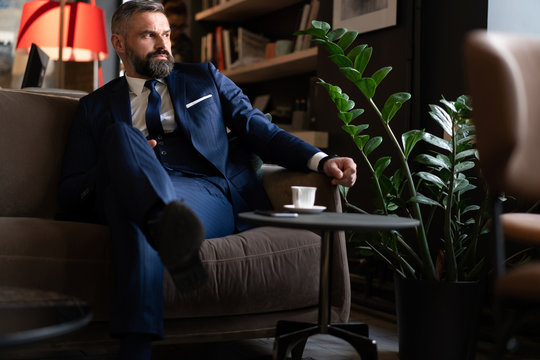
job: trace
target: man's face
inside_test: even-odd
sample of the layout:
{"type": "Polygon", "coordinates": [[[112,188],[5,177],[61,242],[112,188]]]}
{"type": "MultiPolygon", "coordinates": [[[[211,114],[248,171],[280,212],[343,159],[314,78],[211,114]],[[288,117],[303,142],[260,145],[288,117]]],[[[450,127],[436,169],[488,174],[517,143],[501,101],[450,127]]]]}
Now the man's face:
{"type": "MultiPolygon", "coordinates": [[[[117,36],[115,48],[124,63],[126,74],[130,76],[144,78],[148,79],[153,78],[161,78],[167,76],[173,68],[173,59],[171,53],[170,28],[166,16],[160,13],[148,12],[133,14],[128,26],[126,37],[117,36]]],[[[113,46],[116,40],[113,37],[113,46]]]]}

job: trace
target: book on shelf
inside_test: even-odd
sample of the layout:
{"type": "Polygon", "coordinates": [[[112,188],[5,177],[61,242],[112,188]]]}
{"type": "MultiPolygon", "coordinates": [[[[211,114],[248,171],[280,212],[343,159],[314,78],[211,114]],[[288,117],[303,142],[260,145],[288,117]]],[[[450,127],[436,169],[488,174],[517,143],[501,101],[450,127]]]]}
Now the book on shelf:
{"type": "Polygon", "coordinates": [[[231,31],[230,29],[223,29],[222,34],[223,39],[224,61],[225,65],[225,69],[230,69],[233,60],[234,44],[234,40],[230,37],[232,36],[231,31]]]}
{"type": "MultiPolygon", "coordinates": [[[[308,29],[312,27],[312,22],[313,20],[317,20],[317,18],[319,11],[320,4],[320,0],[311,0],[310,7],[310,11],[307,20],[305,29],[308,29]]],[[[307,49],[311,47],[311,43],[312,35],[306,34],[307,35],[303,35],[303,43],[301,47],[301,49],[307,49]]]]}
{"type": "Polygon", "coordinates": [[[215,63],[215,39],[214,33],[206,33],[208,34],[202,36],[201,39],[201,62],[206,62],[206,61],[215,63]]]}
{"type": "MultiPolygon", "coordinates": [[[[311,6],[311,4],[306,3],[303,7],[298,24],[297,30],[300,31],[305,30],[307,25],[308,17],[310,12],[311,6]]],[[[295,40],[294,51],[298,51],[302,49],[304,39],[304,35],[298,35],[295,40]]]]}
{"type": "Polygon", "coordinates": [[[225,70],[225,57],[224,52],[223,31],[223,25],[222,27],[221,25],[216,27],[215,33],[216,55],[215,59],[216,65],[217,68],[221,71],[225,70]]]}

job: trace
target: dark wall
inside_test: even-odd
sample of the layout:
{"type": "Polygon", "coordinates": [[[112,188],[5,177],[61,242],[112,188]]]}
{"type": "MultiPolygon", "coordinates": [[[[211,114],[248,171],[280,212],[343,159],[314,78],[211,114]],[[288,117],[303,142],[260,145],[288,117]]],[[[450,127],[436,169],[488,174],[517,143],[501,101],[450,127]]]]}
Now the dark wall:
{"type": "MultiPolygon", "coordinates": [[[[380,85],[374,98],[375,103],[382,109],[387,97],[393,93],[403,91],[411,93],[412,99],[407,102],[392,121],[391,126],[398,135],[411,128],[423,128],[443,134],[433,124],[428,114],[428,105],[439,101],[443,94],[448,100],[466,92],[463,73],[461,44],[466,33],[472,29],[487,27],[487,0],[470,1],[466,0],[399,0],[398,6],[396,26],[358,35],[357,44],[367,44],[373,47],[372,57],[365,74],[370,75],[381,67],[392,66],[392,70],[380,85]]],[[[353,157],[359,165],[358,173],[359,177],[357,185],[350,190],[349,199],[368,210],[372,210],[370,175],[350,137],[341,130],[341,121],[337,118],[334,104],[330,100],[323,88],[319,87],[316,91],[315,111],[317,115],[316,129],[330,132],[329,152],[353,157]]],[[[327,59],[327,54],[324,49],[320,49],[317,71],[317,75],[326,81],[339,86],[355,100],[358,106],[365,109],[365,113],[361,117],[361,122],[370,124],[371,133],[381,134],[378,118],[361,93],[341,75],[334,64],[327,59]]],[[[372,156],[373,159],[389,154],[393,156],[393,167],[397,166],[397,161],[385,137],[383,144],[372,156]]],[[[332,0],[322,1],[322,13],[326,15],[320,19],[331,23],[332,0]]]]}
{"type": "Polygon", "coordinates": [[[105,11],[105,19],[107,34],[109,57],[102,62],[103,80],[104,84],[117,77],[119,68],[119,59],[114,50],[110,42],[111,31],[110,30],[110,23],[112,16],[114,12],[118,7],[121,3],[121,0],[96,0],[96,5],[105,11]]]}

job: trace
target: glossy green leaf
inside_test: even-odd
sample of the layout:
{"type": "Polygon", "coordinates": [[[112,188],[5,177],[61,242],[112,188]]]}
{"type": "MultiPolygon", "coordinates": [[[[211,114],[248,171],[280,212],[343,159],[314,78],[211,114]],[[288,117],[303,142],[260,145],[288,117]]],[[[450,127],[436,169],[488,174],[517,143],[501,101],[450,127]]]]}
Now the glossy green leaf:
{"type": "Polygon", "coordinates": [[[327,32],[331,29],[331,27],[329,23],[323,21],[313,20],[312,22],[312,26],[317,29],[321,29],[327,32]]]}
{"type": "Polygon", "coordinates": [[[310,28],[308,29],[294,32],[293,35],[297,36],[299,35],[303,35],[308,34],[306,35],[311,35],[317,38],[324,38],[326,35],[326,31],[322,30],[323,29],[310,28]]]}
{"type": "Polygon", "coordinates": [[[455,172],[463,172],[471,169],[475,167],[475,163],[471,161],[466,161],[456,164],[455,168],[455,172]]]}
{"type": "Polygon", "coordinates": [[[370,137],[369,135],[358,135],[353,138],[353,140],[359,150],[363,151],[365,144],[369,141],[370,137]]]}
{"type": "Polygon", "coordinates": [[[392,69],[392,67],[383,67],[375,72],[372,76],[373,80],[375,81],[378,86],[380,83],[387,75],[392,69]]]}
{"type": "Polygon", "coordinates": [[[364,113],[364,109],[354,109],[349,112],[352,116],[353,121],[355,118],[356,120],[356,118],[364,113]]]}
{"type": "Polygon", "coordinates": [[[364,151],[366,155],[367,156],[373,152],[382,142],[383,141],[382,137],[378,136],[374,137],[372,137],[366,144],[364,148],[364,151]]]}
{"type": "Polygon", "coordinates": [[[338,118],[340,118],[344,123],[348,125],[353,120],[351,112],[346,112],[340,111],[338,114],[338,118]]]}
{"type": "Polygon", "coordinates": [[[449,166],[442,159],[426,154],[419,154],[415,159],[415,161],[419,163],[437,168],[440,168],[449,169],[449,166]]]}
{"type": "Polygon", "coordinates": [[[376,85],[375,81],[371,78],[363,78],[361,79],[355,83],[367,99],[372,99],[375,93],[377,85],[376,85]]]}
{"type": "Polygon", "coordinates": [[[425,133],[421,130],[414,129],[402,134],[402,143],[404,151],[405,157],[408,158],[418,141],[420,141],[423,137],[423,133],[425,133]]]}
{"type": "Polygon", "coordinates": [[[335,41],[341,38],[347,31],[347,29],[343,28],[339,28],[329,32],[327,35],[329,40],[331,41],[335,41]]]}
{"type": "Polygon", "coordinates": [[[423,140],[425,141],[432,145],[433,145],[440,148],[444,150],[451,151],[452,147],[448,141],[429,133],[425,132],[424,131],[423,140]]]}
{"type": "Polygon", "coordinates": [[[455,103],[447,100],[446,99],[442,99],[441,102],[443,104],[452,112],[457,113],[457,110],[455,106],[455,103]]]}
{"type": "Polygon", "coordinates": [[[422,179],[437,186],[439,188],[447,188],[446,184],[442,181],[440,177],[431,173],[422,171],[421,171],[416,174],[416,175],[422,179]]]}
{"type": "Polygon", "coordinates": [[[429,105],[431,109],[429,113],[432,118],[440,125],[444,132],[448,134],[448,135],[452,135],[452,127],[453,123],[451,118],[450,116],[444,109],[437,105],[429,105]]]}
{"type": "Polygon", "coordinates": [[[404,92],[400,92],[391,95],[387,100],[383,108],[382,113],[382,117],[384,122],[389,123],[398,111],[402,106],[404,102],[408,101],[412,96],[408,93],[404,92]]]}
{"type": "Polygon", "coordinates": [[[389,195],[395,194],[395,190],[393,184],[389,178],[386,176],[382,175],[377,177],[379,181],[380,187],[381,185],[381,190],[385,197],[389,198],[389,195]]]}
{"type": "Polygon", "coordinates": [[[365,47],[355,58],[353,67],[362,75],[364,72],[366,67],[370,60],[372,54],[373,48],[371,47],[365,47]]]}
{"type": "Polygon", "coordinates": [[[398,168],[394,173],[391,178],[392,183],[395,189],[395,195],[397,196],[401,196],[402,189],[406,186],[406,182],[401,168],[398,168]]]}
{"type": "Polygon", "coordinates": [[[466,214],[473,211],[477,211],[481,209],[481,207],[477,205],[470,205],[463,209],[462,214],[466,214]]]}
{"type": "Polygon", "coordinates": [[[354,136],[357,134],[358,130],[357,126],[351,125],[343,125],[341,128],[348,134],[352,136],[354,136]]]}
{"type": "Polygon", "coordinates": [[[313,39],[313,42],[321,45],[331,54],[344,54],[343,50],[336,44],[330,41],[328,41],[320,39],[313,39]]]}
{"type": "Polygon", "coordinates": [[[356,58],[367,46],[366,44],[364,44],[356,46],[352,49],[346,54],[348,58],[352,61],[354,61],[356,58]]]}
{"type": "Polygon", "coordinates": [[[394,202],[389,202],[387,205],[388,212],[389,211],[396,211],[399,207],[399,205],[394,202]]]}
{"type": "MultiPolygon", "coordinates": [[[[336,106],[337,107],[339,111],[345,112],[351,109],[350,104],[350,100],[347,100],[341,97],[340,98],[336,98],[334,102],[335,102],[336,106]]],[[[354,107],[354,102],[352,102],[352,107],[354,107]]]]}
{"type": "Polygon", "coordinates": [[[339,40],[337,44],[345,51],[354,41],[358,35],[358,31],[347,31],[339,40]]]}
{"type": "Polygon", "coordinates": [[[352,67],[352,62],[349,58],[342,54],[335,54],[330,56],[329,55],[329,59],[335,63],[338,67],[352,67]]]}
{"type": "Polygon", "coordinates": [[[475,149],[468,149],[457,154],[455,158],[457,160],[459,160],[470,157],[474,157],[476,156],[477,150],[475,149]]]}
{"type": "Polygon", "coordinates": [[[461,192],[467,189],[470,183],[467,179],[456,179],[454,182],[454,191],[457,192],[461,192]]]}
{"type": "Polygon", "coordinates": [[[470,135],[458,140],[457,143],[459,145],[468,143],[475,140],[475,135],[470,135]]]}
{"type": "Polygon", "coordinates": [[[422,194],[418,193],[415,195],[417,196],[411,197],[410,201],[416,203],[432,206],[436,206],[442,208],[444,207],[438,202],[422,194]]]}
{"type": "Polygon", "coordinates": [[[351,67],[341,67],[339,70],[350,80],[354,83],[355,83],[363,78],[362,77],[360,73],[355,69],[351,67]]]}
{"type": "Polygon", "coordinates": [[[391,157],[387,156],[386,157],[382,157],[377,160],[374,166],[374,170],[377,177],[380,177],[386,168],[390,165],[391,161],[391,157]]]}

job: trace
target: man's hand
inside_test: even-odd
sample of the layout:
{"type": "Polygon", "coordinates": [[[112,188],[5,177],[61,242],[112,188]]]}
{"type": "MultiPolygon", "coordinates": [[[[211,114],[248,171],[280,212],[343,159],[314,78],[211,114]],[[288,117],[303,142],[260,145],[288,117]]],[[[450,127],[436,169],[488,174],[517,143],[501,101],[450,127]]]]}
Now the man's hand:
{"type": "Polygon", "coordinates": [[[151,140],[148,140],[149,145],[153,148],[157,145],[157,141],[153,139],[149,139],[151,140]]]}
{"type": "Polygon", "coordinates": [[[353,186],[356,180],[356,164],[351,158],[345,157],[338,157],[327,160],[324,164],[323,170],[326,175],[332,178],[332,184],[337,185],[341,185],[347,187],[353,186]]]}

